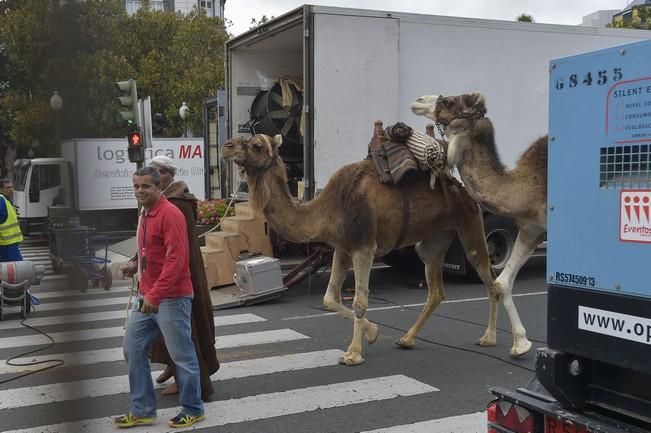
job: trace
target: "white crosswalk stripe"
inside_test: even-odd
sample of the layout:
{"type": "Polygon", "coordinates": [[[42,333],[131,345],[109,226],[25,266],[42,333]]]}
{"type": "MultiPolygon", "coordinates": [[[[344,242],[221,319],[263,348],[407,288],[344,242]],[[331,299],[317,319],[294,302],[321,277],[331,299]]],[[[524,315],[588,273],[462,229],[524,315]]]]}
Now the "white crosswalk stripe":
{"type": "MultiPolygon", "coordinates": [[[[117,285],[110,290],[92,289],[84,293],[68,287],[64,276],[54,275],[49,264],[48,248],[25,246],[24,256],[49,267],[47,284],[32,289],[41,302],[25,323],[47,332],[55,341],[54,346],[43,352],[17,357],[10,362],[23,365],[8,365],[7,361],[22,348],[49,344],[47,337],[24,330],[17,315],[0,323],[0,364],[0,381],[12,376],[36,371],[49,364],[33,364],[40,361],[61,360],[64,365],[12,383],[0,385],[0,422],[5,433],[82,432],[116,432],[110,418],[123,414],[121,408],[128,407],[129,389],[127,370],[121,345],[126,306],[131,288],[127,285],[117,285]],[[83,407],[86,401],[96,404],[99,410],[85,417],[83,412],[71,413],[61,407],[83,407]],[[124,401],[124,406],[109,404],[116,397],[124,401]],[[46,415],[32,417],[33,410],[46,415]]],[[[218,391],[223,384],[236,388],[241,379],[262,385],[247,388],[238,395],[225,399],[217,391],[213,401],[205,403],[206,421],[191,427],[211,431],[222,426],[289,417],[311,417],[316,412],[399,400],[438,392],[438,388],[403,374],[388,373],[375,376],[361,368],[337,367],[343,352],[339,349],[319,347],[313,336],[284,326],[295,321],[270,320],[259,314],[219,311],[214,320],[217,330],[215,344],[222,362],[221,367],[212,377],[218,391]],[[346,378],[321,380],[319,370],[340,368],[346,378]]],[[[485,432],[484,413],[457,416],[454,420],[435,420],[395,425],[388,419],[384,429],[356,429],[368,433],[485,432]],[[455,425],[462,426],[465,430],[452,430],[455,425]]],[[[157,424],[136,431],[157,432],[170,431],[165,420],[177,414],[178,406],[159,407],[157,424]]],[[[158,376],[162,365],[152,364],[152,379],[158,376]]],[[[287,431],[305,431],[294,420],[287,431]]]]}
{"type": "MultiPolygon", "coordinates": [[[[129,393],[128,376],[124,375],[74,382],[62,383],[0,391],[0,410],[10,408],[23,407],[54,402],[123,393],[129,393]]],[[[339,357],[344,353],[340,350],[327,350],[308,353],[302,353],[226,363],[222,365],[214,380],[230,380],[230,379],[306,369],[338,364],[339,357]]],[[[163,371],[152,372],[153,380],[163,371]]]]}
{"type": "MultiPolygon", "coordinates": [[[[197,427],[206,428],[283,416],[363,403],[416,395],[437,391],[433,387],[403,375],[395,375],[378,378],[360,380],[258,395],[236,399],[205,403],[205,410],[211,415],[197,427]]],[[[29,429],[9,431],[4,433],[34,433],[57,432],[96,433],[115,433],[115,428],[108,417],[49,426],[41,426],[29,429]]],[[[161,422],[147,428],[147,432],[168,432],[169,428],[166,423],[161,422]]],[[[176,416],[177,408],[159,410],[158,416],[161,420],[176,416]]]]}

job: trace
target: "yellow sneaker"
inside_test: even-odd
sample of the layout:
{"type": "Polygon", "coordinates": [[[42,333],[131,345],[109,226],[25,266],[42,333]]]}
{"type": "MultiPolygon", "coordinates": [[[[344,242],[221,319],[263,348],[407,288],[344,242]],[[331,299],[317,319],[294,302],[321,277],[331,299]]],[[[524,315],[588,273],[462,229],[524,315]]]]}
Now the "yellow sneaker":
{"type": "Polygon", "coordinates": [[[205,416],[204,414],[196,416],[187,415],[180,412],[177,416],[169,420],[168,423],[169,426],[175,428],[188,427],[192,425],[201,421],[205,420],[205,416]]]}
{"type": "Polygon", "coordinates": [[[129,413],[127,414],[113,419],[113,426],[120,428],[128,428],[136,426],[147,425],[153,425],[156,421],[156,417],[139,417],[129,413]]]}

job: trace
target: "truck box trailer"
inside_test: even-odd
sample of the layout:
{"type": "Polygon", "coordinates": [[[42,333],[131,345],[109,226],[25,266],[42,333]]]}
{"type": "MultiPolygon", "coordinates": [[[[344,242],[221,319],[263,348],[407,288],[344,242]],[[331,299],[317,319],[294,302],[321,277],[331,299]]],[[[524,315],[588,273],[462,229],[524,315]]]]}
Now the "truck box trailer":
{"type": "MultiPolygon", "coordinates": [[[[227,136],[256,132],[284,135],[284,144],[280,152],[288,166],[291,191],[308,201],[323,188],[330,177],[341,166],[365,158],[375,119],[386,125],[401,121],[424,133],[427,119],[411,114],[410,105],[413,100],[434,90],[457,94],[479,91],[492,103],[489,115],[494,123],[502,161],[511,166],[534,139],[547,133],[548,64],[551,59],[648,38],[648,31],[500,21],[320,6],[304,5],[226,42],[227,136]]],[[[514,223],[506,218],[486,215],[487,235],[494,265],[503,266],[509,256],[516,235],[514,223]]],[[[463,272],[466,263],[458,247],[452,257],[448,255],[446,268],[463,272]]],[[[233,192],[238,184],[238,172],[231,167],[224,190],[233,192]]]]}
{"type": "Polygon", "coordinates": [[[529,385],[517,390],[493,388],[496,399],[489,407],[488,433],[589,433],[641,433],[651,431],[651,288],[647,270],[651,257],[651,40],[551,61],[548,173],[548,249],[547,268],[548,294],[547,347],[537,352],[535,377],[529,385]]]}
{"type": "MultiPolygon", "coordinates": [[[[61,143],[61,157],[51,158],[20,159],[15,162],[14,203],[19,208],[19,222],[24,233],[42,232],[48,216],[48,206],[59,205],[69,207],[80,219],[81,223],[95,227],[101,231],[134,230],[137,219],[137,204],[133,193],[132,178],[136,165],[128,160],[126,139],[92,139],[71,139],[61,143]]],[[[156,138],[153,142],[153,148],[146,149],[146,160],[158,155],[164,155],[174,159],[178,167],[176,179],[185,181],[193,193],[200,199],[205,198],[203,139],[199,138],[166,139],[156,138]]]]}

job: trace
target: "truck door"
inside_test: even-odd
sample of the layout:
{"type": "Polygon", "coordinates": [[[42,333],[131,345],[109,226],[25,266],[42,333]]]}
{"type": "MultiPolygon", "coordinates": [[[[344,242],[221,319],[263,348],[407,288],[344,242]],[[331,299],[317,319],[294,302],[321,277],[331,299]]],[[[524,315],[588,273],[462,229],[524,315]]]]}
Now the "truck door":
{"type": "Polygon", "coordinates": [[[48,213],[47,207],[55,205],[60,205],[71,206],[71,199],[69,189],[64,187],[68,174],[63,168],[60,163],[51,163],[53,164],[33,165],[28,183],[29,187],[28,192],[28,205],[32,211],[31,217],[47,217],[48,213]]]}

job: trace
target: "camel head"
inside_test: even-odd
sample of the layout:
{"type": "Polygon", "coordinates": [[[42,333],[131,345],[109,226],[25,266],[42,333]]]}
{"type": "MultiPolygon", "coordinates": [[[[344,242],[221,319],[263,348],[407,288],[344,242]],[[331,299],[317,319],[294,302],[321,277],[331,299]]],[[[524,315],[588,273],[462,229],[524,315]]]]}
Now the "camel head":
{"type": "Polygon", "coordinates": [[[462,138],[467,136],[474,120],[483,118],[486,113],[485,98],[479,93],[474,93],[455,96],[431,95],[422,96],[412,103],[411,107],[413,114],[422,115],[433,120],[438,124],[443,125],[444,129],[449,141],[447,151],[448,166],[452,167],[458,165],[465,150],[470,145],[470,141],[462,138]]]}
{"type": "Polygon", "coordinates": [[[417,115],[421,115],[441,124],[446,126],[456,119],[475,119],[483,117],[486,113],[485,98],[479,93],[473,93],[454,96],[432,95],[426,95],[421,97],[414,101],[411,105],[412,112],[417,115]]]}
{"type": "Polygon", "coordinates": [[[282,135],[277,135],[273,137],[262,134],[257,134],[248,138],[240,137],[231,139],[225,142],[222,147],[222,157],[226,160],[231,160],[246,170],[265,169],[270,167],[278,155],[278,149],[282,143],[282,135]]]}
{"type": "Polygon", "coordinates": [[[435,109],[438,99],[441,95],[426,95],[420,97],[413,102],[412,101],[411,108],[412,112],[417,115],[424,116],[432,120],[437,121],[435,114],[435,109]]]}

